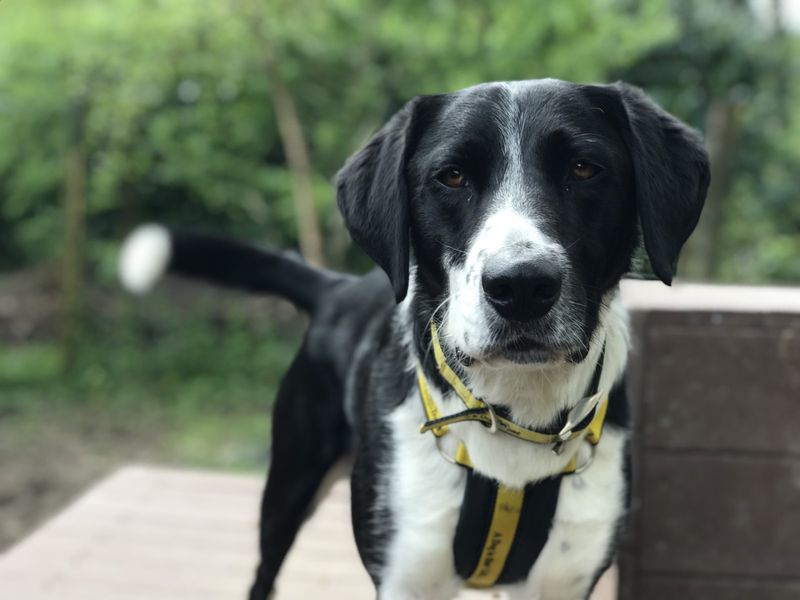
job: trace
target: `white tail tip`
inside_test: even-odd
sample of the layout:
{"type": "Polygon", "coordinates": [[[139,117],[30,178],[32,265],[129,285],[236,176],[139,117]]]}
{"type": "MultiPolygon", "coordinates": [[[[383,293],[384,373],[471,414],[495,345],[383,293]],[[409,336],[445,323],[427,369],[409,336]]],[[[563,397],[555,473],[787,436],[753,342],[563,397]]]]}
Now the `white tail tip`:
{"type": "Polygon", "coordinates": [[[150,290],[166,271],[169,263],[171,252],[170,232],[161,225],[153,224],[139,226],[129,234],[123,243],[119,257],[118,267],[120,280],[123,286],[130,291],[137,294],[143,294],[150,290]]]}

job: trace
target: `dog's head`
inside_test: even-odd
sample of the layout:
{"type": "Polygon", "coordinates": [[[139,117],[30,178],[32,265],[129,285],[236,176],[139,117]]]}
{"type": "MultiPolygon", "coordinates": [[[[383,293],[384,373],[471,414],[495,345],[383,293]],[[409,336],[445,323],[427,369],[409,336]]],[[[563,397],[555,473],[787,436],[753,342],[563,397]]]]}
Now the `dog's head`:
{"type": "Polygon", "coordinates": [[[555,363],[583,358],[598,320],[603,299],[628,269],[640,232],[656,276],[670,284],[681,248],[698,221],[709,180],[708,158],[697,135],[648,99],[640,90],[623,84],[600,86],[542,80],[481,85],[450,94],[418,97],[406,104],[337,175],[338,203],[352,237],[388,274],[399,302],[408,293],[411,272],[415,307],[423,324],[434,317],[448,343],[467,362],[555,363]]]}

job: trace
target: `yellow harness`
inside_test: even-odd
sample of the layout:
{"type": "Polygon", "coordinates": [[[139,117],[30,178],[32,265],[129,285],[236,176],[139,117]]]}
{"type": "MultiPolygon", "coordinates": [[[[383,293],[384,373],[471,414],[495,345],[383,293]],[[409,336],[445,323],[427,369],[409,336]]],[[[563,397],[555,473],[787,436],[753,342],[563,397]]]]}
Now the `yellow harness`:
{"type": "MultiPolygon", "coordinates": [[[[500,432],[530,443],[550,446],[555,453],[560,454],[566,442],[582,437],[594,446],[599,443],[608,405],[608,393],[599,392],[583,399],[570,412],[565,425],[558,434],[545,433],[522,427],[497,413],[491,405],[475,397],[447,363],[439,338],[436,326],[431,324],[432,345],[438,371],[464,403],[466,410],[456,414],[443,416],[431,394],[421,366],[417,367],[418,384],[427,421],[420,426],[420,433],[432,432],[437,439],[448,433],[448,426],[456,422],[478,421],[493,433],[500,432]],[[585,424],[592,412],[592,418],[585,424]]],[[[477,566],[467,580],[468,585],[481,588],[490,587],[496,583],[504,567],[515,536],[525,495],[525,489],[509,488],[498,482],[496,496],[490,524],[477,566]]],[[[450,460],[468,469],[473,466],[464,442],[459,442],[455,454],[450,460]]],[[[574,473],[578,470],[577,456],[573,456],[564,468],[562,474],[574,473]]]]}

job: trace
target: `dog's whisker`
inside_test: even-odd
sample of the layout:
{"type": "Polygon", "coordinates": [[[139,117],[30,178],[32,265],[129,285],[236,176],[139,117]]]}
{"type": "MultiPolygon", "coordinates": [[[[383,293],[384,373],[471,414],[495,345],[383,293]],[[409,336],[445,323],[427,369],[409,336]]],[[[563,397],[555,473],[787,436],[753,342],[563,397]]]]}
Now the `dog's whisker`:
{"type": "Polygon", "coordinates": [[[466,255],[467,255],[467,252],[444,243],[445,242],[439,242],[442,246],[448,249],[461,254],[466,255]]]}

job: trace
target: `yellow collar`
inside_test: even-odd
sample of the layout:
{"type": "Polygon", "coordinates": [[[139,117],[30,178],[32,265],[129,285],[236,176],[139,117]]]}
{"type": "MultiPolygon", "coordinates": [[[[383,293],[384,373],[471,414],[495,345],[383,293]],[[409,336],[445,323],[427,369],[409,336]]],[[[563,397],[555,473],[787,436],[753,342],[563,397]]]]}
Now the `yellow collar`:
{"type": "MultiPolygon", "coordinates": [[[[593,445],[599,444],[608,404],[608,394],[598,390],[594,395],[583,398],[569,413],[567,422],[558,434],[543,433],[523,427],[497,414],[491,405],[475,397],[448,364],[440,343],[436,326],[432,322],[431,327],[432,345],[438,371],[453,389],[466,406],[466,410],[453,415],[443,416],[430,393],[422,368],[418,365],[417,374],[419,388],[427,420],[420,427],[421,434],[430,431],[438,438],[447,433],[449,424],[467,421],[479,421],[493,433],[498,431],[527,442],[543,445],[552,445],[553,452],[560,454],[566,442],[585,435],[585,439],[593,445]],[[593,411],[594,415],[584,427],[576,428],[586,420],[593,411]]],[[[471,466],[466,450],[461,443],[454,460],[465,466],[471,466]]],[[[574,456],[563,472],[573,472],[577,469],[574,456]]]]}

